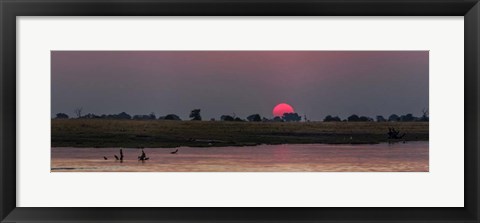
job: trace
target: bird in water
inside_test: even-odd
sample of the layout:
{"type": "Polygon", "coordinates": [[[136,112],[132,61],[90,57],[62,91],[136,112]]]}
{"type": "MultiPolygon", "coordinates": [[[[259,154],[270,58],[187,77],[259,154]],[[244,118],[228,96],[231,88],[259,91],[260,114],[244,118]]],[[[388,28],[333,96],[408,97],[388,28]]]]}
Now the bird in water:
{"type": "MultiPolygon", "coordinates": [[[[123,151],[124,150],[120,149],[120,158],[116,155],[114,155],[114,156],[117,161],[120,160],[120,162],[123,162],[124,154],[123,156],[123,151]]],[[[105,160],[108,158],[104,157],[105,160]]]]}
{"type": "Polygon", "coordinates": [[[171,152],[171,154],[177,154],[178,153],[178,149],[174,150],[176,151],[171,152]]]}
{"type": "Polygon", "coordinates": [[[123,156],[123,151],[124,150],[120,149],[120,161],[123,161],[124,155],[123,156]]]}
{"type": "Polygon", "coordinates": [[[103,156],[104,160],[108,160],[108,158],[104,156],[104,158],[103,156]]]}
{"type": "Polygon", "coordinates": [[[142,148],[142,152],[141,156],[138,156],[138,160],[141,161],[149,160],[149,157],[146,157],[146,155],[143,149],[142,148]]]}

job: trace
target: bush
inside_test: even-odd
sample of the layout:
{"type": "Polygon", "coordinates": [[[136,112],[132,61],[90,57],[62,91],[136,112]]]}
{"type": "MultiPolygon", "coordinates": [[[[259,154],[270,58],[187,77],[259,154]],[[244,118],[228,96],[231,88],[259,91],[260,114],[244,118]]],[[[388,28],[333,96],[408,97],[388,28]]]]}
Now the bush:
{"type": "Polygon", "coordinates": [[[252,122],[258,122],[262,121],[262,119],[260,115],[258,114],[254,114],[247,117],[248,122],[249,121],[252,122]]]}
{"type": "Polygon", "coordinates": [[[354,115],[349,116],[347,119],[348,122],[356,122],[360,120],[359,116],[358,116],[354,114],[354,115]]]}
{"type": "Polygon", "coordinates": [[[405,114],[407,115],[403,115],[400,117],[400,121],[405,122],[410,122],[418,120],[418,118],[413,116],[412,114],[405,114]]]}
{"type": "Polygon", "coordinates": [[[232,116],[228,115],[222,115],[220,118],[221,121],[234,121],[235,120],[232,116]]]}
{"type": "Polygon", "coordinates": [[[164,120],[170,120],[181,121],[181,118],[178,116],[174,114],[169,114],[163,117],[164,120]]]}
{"type": "Polygon", "coordinates": [[[301,117],[296,113],[285,113],[284,115],[283,113],[282,119],[287,122],[291,122],[292,121],[297,122],[301,120],[301,117]]]}
{"type": "Polygon", "coordinates": [[[338,116],[332,117],[331,115],[327,115],[323,120],[325,122],[340,122],[341,120],[338,116]]]}
{"type": "Polygon", "coordinates": [[[58,119],[68,119],[69,117],[67,114],[63,113],[57,113],[55,118],[58,119]]]}
{"type": "Polygon", "coordinates": [[[395,122],[400,121],[400,117],[398,115],[394,114],[393,114],[389,116],[388,121],[393,122],[395,122]]]}
{"type": "Polygon", "coordinates": [[[190,120],[195,121],[201,121],[202,119],[200,113],[201,110],[199,109],[196,109],[192,110],[189,116],[189,117],[193,119],[190,120]]]}
{"type": "Polygon", "coordinates": [[[242,119],[238,117],[237,116],[234,120],[234,121],[241,122],[246,121],[242,119]]]}
{"type": "Polygon", "coordinates": [[[387,121],[384,117],[380,115],[381,116],[377,116],[376,118],[377,122],[386,122],[387,121]]]}

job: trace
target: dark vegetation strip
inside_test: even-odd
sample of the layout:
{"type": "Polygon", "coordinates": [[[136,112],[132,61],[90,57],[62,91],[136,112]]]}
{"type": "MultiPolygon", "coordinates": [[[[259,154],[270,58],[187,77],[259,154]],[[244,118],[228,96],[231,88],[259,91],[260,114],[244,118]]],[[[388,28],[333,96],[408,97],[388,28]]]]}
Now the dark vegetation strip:
{"type": "Polygon", "coordinates": [[[339,144],[371,144],[384,142],[427,141],[429,136],[428,131],[428,122],[294,122],[290,123],[282,122],[234,122],[212,121],[177,121],[155,120],[140,121],[136,120],[107,120],[85,119],[53,119],[52,124],[52,147],[123,147],[127,148],[144,147],[154,148],[159,147],[174,147],[183,146],[200,147],[223,146],[248,146],[262,144],[295,144],[316,143],[339,144]],[[387,134],[390,128],[394,128],[405,136],[401,139],[389,139],[387,134]]]}

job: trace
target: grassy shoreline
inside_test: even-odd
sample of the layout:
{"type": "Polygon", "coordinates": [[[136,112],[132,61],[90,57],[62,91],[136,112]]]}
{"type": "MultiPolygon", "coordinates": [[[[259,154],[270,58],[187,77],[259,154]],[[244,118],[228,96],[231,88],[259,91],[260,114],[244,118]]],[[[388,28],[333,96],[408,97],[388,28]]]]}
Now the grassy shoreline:
{"type": "Polygon", "coordinates": [[[52,147],[115,147],[134,148],[138,147],[161,148],[167,148],[183,146],[196,147],[233,146],[249,146],[263,144],[307,144],[314,143],[337,144],[374,144],[388,141],[387,132],[390,126],[406,134],[403,140],[408,141],[428,141],[428,122],[306,122],[291,123],[263,122],[231,122],[209,121],[177,121],[155,120],[144,121],[130,120],[112,120],[78,119],[59,120],[55,119],[51,122],[52,138],[51,137],[52,147]]]}

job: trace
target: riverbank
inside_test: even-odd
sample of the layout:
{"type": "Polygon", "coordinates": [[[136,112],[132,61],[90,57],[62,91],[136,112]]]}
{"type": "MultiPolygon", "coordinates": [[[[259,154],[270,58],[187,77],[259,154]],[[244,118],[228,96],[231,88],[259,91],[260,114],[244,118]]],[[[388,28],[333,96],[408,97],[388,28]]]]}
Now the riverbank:
{"type": "Polygon", "coordinates": [[[246,146],[265,144],[313,144],[317,143],[330,144],[373,144],[390,141],[387,136],[388,128],[394,128],[406,136],[400,141],[428,141],[428,122],[302,122],[292,123],[270,122],[232,122],[210,121],[177,121],[155,120],[144,121],[128,120],[67,119],[69,120],[52,120],[51,128],[52,132],[52,147],[112,147],[135,148],[139,147],[164,148],[184,146],[195,147],[246,146]]]}

